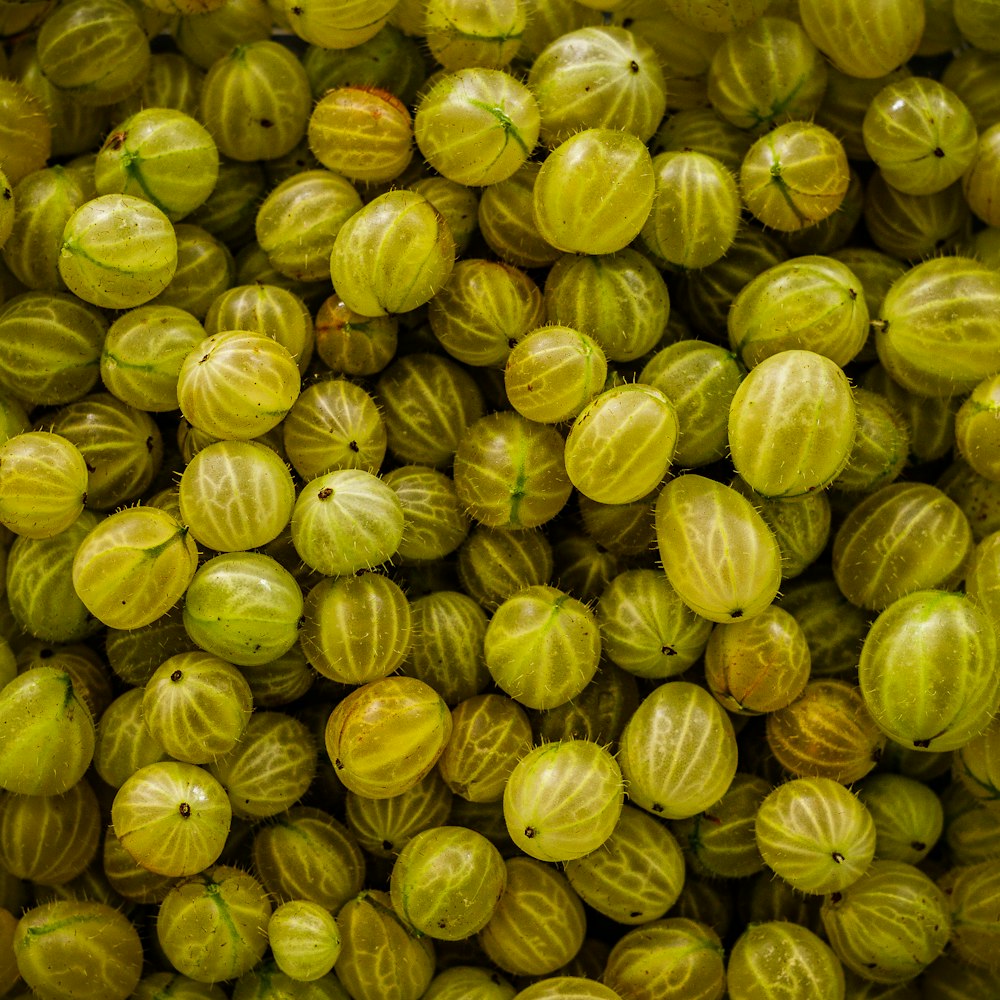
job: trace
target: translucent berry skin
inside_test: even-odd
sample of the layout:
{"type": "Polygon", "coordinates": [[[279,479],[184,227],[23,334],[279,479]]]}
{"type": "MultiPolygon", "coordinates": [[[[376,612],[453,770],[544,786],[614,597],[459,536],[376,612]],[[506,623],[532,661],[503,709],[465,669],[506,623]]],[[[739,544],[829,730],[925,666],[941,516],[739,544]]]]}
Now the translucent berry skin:
{"type": "Polygon", "coordinates": [[[583,603],[557,588],[545,585],[536,585],[517,591],[497,608],[486,630],[484,646],[487,667],[498,686],[522,705],[536,709],[554,708],[579,695],[593,677],[599,663],[601,648],[600,630],[595,616],[583,603]]]}
{"type": "Polygon", "coordinates": [[[712,621],[727,622],[759,614],[774,600],[781,582],[781,553],[774,534],[748,500],[727,486],[695,474],[687,474],[670,481],[661,491],[656,504],[656,536],[661,559],[669,581],[685,603],[698,614],[712,621]]]}
{"type": "Polygon", "coordinates": [[[189,115],[170,108],[147,108],[126,119],[106,139],[95,163],[95,183],[99,194],[123,193],[148,199],[174,223],[201,205],[214,190],[218,174],[218,152],[215,142],[204,127],[189,115]]]}
{"type": "Polygon", "coordinates": [[[942,84],[925,77],[911,77],[890,84],[876,95],[865,114],[862,132],[867,151],[889,184],[906,193],[920,195],[942,190],[961,178],[973,160],[977,147],[977,130],[971,114],[958,97],[942,84]]]}
{"type": "Polygon", "coordinates": [[[925,483],[891,483],[867,496],[851,510],[836,533],[832,555],[833,574],[842,593],[854,604],[872,611],[881,611],[894,601],[916,590],[947,589],[958,584],[964,573],[974,545],[971,524],[962,509],[938,488],[925,483]]]}
{"type": "Polygon", "coordinates": [[[663,117],[668,93],[656,53],[650,44],[632,31],[611,25],[598,27],[585,27],[565,33],[545,47],[533,62],[527,82],[538,98],[541,112],[541,136],[546,145],[553,147],[581,129],[591,127],[616,127],[632,133],[645,142],[651,138],[663,117]]]}
{"type": "Polygon", "coordinates": [[[337,705],[328,719],[325,730],[326,748],[341,781],[352,791],[370,798],[389,798],[410,789],[433,768],[448,742],[452,727],[451,715],[447,706],[432,688],[414,677],[388,677],[358,688],[337,705]]]}
{"type": "Polygon", "coordinates": [[[667,474],[677,443],[679,428],[676,412],[670,399],[659,389],[638,382],[614,387],[596,397],[578,415],[567,438],[565,452],[566,470],[570,480],[583,495],[599,503],[622,504],[639,500],[654,490],[667,474]]]}
{"type": "Polygon", "coordinates": [[[198,766],[172,761],[164,761],[141,768],[120,787],[112,805],[112,821],[118,840],[136,863],[156,873],[173,877],[194,875],[215,862],[223,850],[230,828],[232,812],[225,790],[208,772],[198,766]]]}
{"type": "Polygon", "coordinates": [[[409,311],[429,301],[447,282],[454,266],[455,242],[446,221],[423,196],[411,191],[396,190],[377,197],[349,219],[338,232],[331,255],[330,266],[332,283],[346,305],[363,316],[376,317],[409,311]]]}
{"type": "Polygon", "coordinates": [[[749,369],[781,350],[797,349],[809,350],[827,357],[841,367],[853,360],[865,345],[869,329],[869,313],[862,283],[847,265],[828,256],[809,255],[797,257],[768,269],[747,283],[736,298],[727,321],[730,346],[749,369]]]}
{"type": "Polygon", "coordinates": [[[831,133],[820,126],[798,122],[792,122],[779,126],[756,141],[746,155],[740,169],[740,185],[745,206],[764,225],[783,232],[795,232],[829,217],[841,206],[848,189],[850,177],[846,155],[840,141],[831,133]]]}
{"type": "Polygon", "coordinates": [[[841,1000],[844,996],[844,974],[842,965],[830,947],[812,931],[800,925],[782,920],[750,924],[733,945],[727,970],[728,989],[731,1000],[764,1000],[771,992],[771,983],[780,982],[789,989],[791,995],[809,996],[815,1000],[841,1000]]]}
{"type": "Polygon", "coordinates": [[[111,627],[129,629],[147,626],[165,614],[181,599],[197,568],[198,555],[196,543],[185,527],[164,511],[146,507],[120,510],[110,515],[87,535],[74,557],[72,572],[74,590],[94,617],[111,627]]]}
{"type": "Polygon", "coordinates": [[[518,856],[506,860],[507,887],[491,919],[479,934],[477,940],[492,962],[506,972],[516,975],[548,976],[574,958],[584,941],[586,925],[583,905],[564,875],[554,867],[532,858],[518,856]]]}
{"type": "Polygon", "coordinates": [[[965,595],[938,590],[926,590],[908,594],[889,605],[874,622],[862,647],[858,678],[867,706],[877,724],[893,740],[907,747],[935,752],[959,749],[986,727],[1000,699],[1000,675],[997,670],[997,638],[989,617],[965,595]]]}
{"type": "Polygon", "coordinates": [[[685,681],[668,681],[655,688],[632,715],[620,738],[619,763],[627,785],[631,802],[657,816],[670,819],[683,819],[699,813],[722,797],[736,773],[736,740],[728,715],[706,689],[685,681]],[[698,783],[690,782],[692,772],[700,774],[698,783]]]}
{"type": "Polygon", "coordinates": [[[910,392],[927,397],[946,397],[972,391],[981,380],[994,373],[1000,365],[1000,336],[994,318],[1000,306],[1000,278],[995,271],[972,259],[960,257],[946,257],[924,261],[911,268],[891,286],[884,300],[880,316],[882,323],[876,325],[876,347],[880,361],[893,379],[910,392]]]}
{"type": "Polygon", "coordinates": [[[951,923],[946,896],[928,876],[913,866],[900,862],[880,860],[873,863],[869,871],[848,888],[827,897],[821,911],[823,926],[833,949],[846,967],[865,979],[879,983],[898,983],[912,979],[941,954],[949,938],[951,923]]]}
{"type": "Polygon", "coordinates": [[[129,195],[109,194],[86,201],[67,221],[59,257],[59,272],[68,289],[84,300],[102,308],[125,309],[138,306],[152,299],[167,287],[177,268],[177,239],[168,217],[149,201],[129,195]]]}
{"type": "Polygon", "coordinates": [[[355,181],[379,183],[393,180],[406,169],[413,155],[411,116],[405,105],[394,94],[372,87],[343,87],[327,92],[314,108],[308,124],[308,140],[310,148],[324,166],[338,174],[355,181]]]}
{"type": "Polygon", "coordinates": [[[181,973],[199,982],[214,983],[238,977],[259,963],[267,948],[267,924],[272,912],[272,904],[262,885],[251,875],[232,867],[218,865],[183,880],[172,888],[161,905],[156,920],[156,931],[159,944],[170,963],[181,973]]]}
{"type": "Polygon", "coordinates": [[[124,1000],[132,994],[142,974],[143,952],[138,932],[127,917],[111,906],[98,902],[82,900],[58,900],[28,910],[17,924],[14,934],[13,949],[19,971],[35,995],[52,999],[57,997],[69,1000],[124,1000]]]}
{"type": "Polygon", "coordinates": [[[780,785],[769,794],[758,811],[755,822],[755,836],[764,861],[779,875],[800,891],[819,894],[837,893],[864,875],[874,856],[876,837],[874,822],[862,803],[844,786],[828,778],[797,778],[780,785]]]}
{"type": "Polygon", "coordinates": [[[555,148],[542,165],[535,185],[533,197],[534,221],[543,238],[554,247],[567,253],[606,254],[624,249],[639,233],[651,210],[656,189],[652,160],[644,144],[636,136],[607,129],[594,128],[578,132],[555,148]]]}
{"type": "Polygon", "coordinates": [[[420,100],[414,120],[414,135],[421,152],[434,169],[448,179],[467,186],[487,186],[507,180],[524,164],[538,141],[540,121],[538,105],[531,91],[515,77],[499,69],[467,68],[441,76],[420,100]]]}
{"type": "Polygon", "coordinates": [[[809,677],[810,657],[807,641],[801,628],[791,614],[773,605],[753,618],[716,627],[709,638],[705,653],[706,681],[711,691],[728,711],[739,714],[771,713],[791,703],[802,691],[809,677]]]}
{"type": "Polygon", "coordinates": [[[569,861],[597,850],[611,835],[619,819],[624,801],[624,788],[620,770],[611,754],[597,744],[586,740],[565,740],[545,744],[532,750],[519,761],[511,773],[504,791],[504,814],[512,839],[528,855],[544,861],[569,861]]]}
{"type": "Polygon", "coordinates": [[[506,886],[507,875],[502,856],[495,846],[481,833],[459,826],[439,826],[419,833],[408,842],[394,862],[390,882],[390,895],[396,912],[420,933],[436,939],[456,941],[477,933],[489,920],[506,886]]]}
{"type": "Polygon", "coordinates": [[[471,424],[462,435],[455,453],[454,474],[455,490],[466,511],[474,520],[491,528],[529,529],[539,527],[555,517],[568,501],[573,487],[565,469],[563,437],[555,428],[536,423],[510,410],[490,414],[471,424]]]}
{"type": "Polygon", "coordinates": [[[727,35],[714,53],[708,77],[708,96],[715,111],[737,127],[759,133],[778,123],[789,120],[808,120],[813,118],[821,102],[827,81],[827,66],[816,47],[795,20],[766,16],[756,20],[744,31],[727,35]]]}
{"type": "Polygon", "coordinates": [[[822,0],[803,0],[799,9],[802,24],[812,41],[831,61],[838,70],[851,76],[869,78],[884,76],[898,66],[905,64],[917,49],[924,31],[926,20],[924,4],[919,0],[851,0],[832,8],[822,0]]]}
{"type": "Polygon", "coordinates": [[[708,266],[722,257],[732,244],[740,223],[741,201],[735,178],[724,165],[712,157],[695,150],[659,153],[653,161],[656,178],[654,203],[641,233],[642,239],[653,253],[673,265],[687,269],[696,269],[708,266]]]}
{"type": "Polygon", "coordinates": [[[67,791],[82,778],[94,754],[95,731],[91,713],[77,691],[68,672],[51,667],[41,666],[20,674],[6,684],[0,693],[0,712],[4,721],[0,733],[0,788],[23,795],[54,795],[67,791]]]}
{"type": "Polygon", "coordinates": [[[610,954],[603,979],[623,997],[634,997],[639,1000],[720,1000],[726,993],[724,950],[718,933],[706,923],[683,917],[669,917],[629,930],[617,943],[610,954]]]}
{"type": "Polygon", "coordinates": [[[990,480],[1000,481],[1000,418],[1000,408],[996,405],[1000,394],[1000,377],[993,376],[980,383],[963,402],[956,415],[955,434],[958,451],[978,474],[990,480]]]}
{"type": "Polygon", "coordinates": [[[764,497],[786,499],[812,493],[830,484],[848,463],[856,432],[856,411],[850,384],[842,369],[830,359],[811,351],[791,350],[772,355],[753,368],[737,389],[730,406],[728,436],[734,467],[748,485],[764,497]]]}
{"type": "Polygon", "coordinates": [[[309,481],[300,492],[291,515],[291,538],[296,550],[306,564],[327,576],[346,575],[377,566],[391,558],[398,550],[404,528],[403,508],[398,496],[383,480],[361,469],[339,469],[309,481]]]}
{"type": "Polygon", "coordinates": [[[276,41],[266,39],[238,45],[211,67],[203,83],[200,105],[200,118],[214,138],[219,150],[225,157],[242,162],[275,159],[288,153],[305,134],[312,101],[308,78],[296,55],[276,41]]]}

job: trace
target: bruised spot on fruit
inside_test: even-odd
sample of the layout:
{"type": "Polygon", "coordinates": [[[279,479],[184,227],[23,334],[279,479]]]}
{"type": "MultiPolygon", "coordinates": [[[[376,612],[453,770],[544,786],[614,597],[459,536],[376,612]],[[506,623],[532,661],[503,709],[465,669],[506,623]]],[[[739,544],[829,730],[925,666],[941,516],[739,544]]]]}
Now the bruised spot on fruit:
{"type": "Polygon", "coordinates": [[[317,497],[321,500],[325,500],[329,498],[333,493],[333,489],[329,487],[325,487],[318,492],[317,497]]]}
{"type": "Polygon", "coordinates": [[[339,757],[334,760],[334,765],[337,770],[343,770],[344,766],[339,757]]]}

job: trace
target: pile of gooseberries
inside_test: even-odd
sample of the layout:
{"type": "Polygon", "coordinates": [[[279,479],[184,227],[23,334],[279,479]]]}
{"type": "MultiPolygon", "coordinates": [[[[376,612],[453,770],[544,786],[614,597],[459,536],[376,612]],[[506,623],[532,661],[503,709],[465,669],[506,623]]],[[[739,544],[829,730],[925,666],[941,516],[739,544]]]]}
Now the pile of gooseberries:
{"type": "Polygon", "coordinates": [[[993,1000],[1000,995],[1000,2],[987,0],[0,0],[0,998],[78,1000],[993,1000]]]}

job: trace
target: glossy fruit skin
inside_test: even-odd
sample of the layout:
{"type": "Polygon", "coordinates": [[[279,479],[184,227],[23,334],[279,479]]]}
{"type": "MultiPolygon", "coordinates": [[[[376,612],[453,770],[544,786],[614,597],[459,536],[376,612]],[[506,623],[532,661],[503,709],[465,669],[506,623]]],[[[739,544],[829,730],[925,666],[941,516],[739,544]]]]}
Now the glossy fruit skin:
{"type": "Polygon", "coordinates": [[[638,235],[650,212],[654,198],[655,182],[651,157],[644,144],[636,136],[607,129],[595,128],[578,132],[553,150],[539,172],[533,195],[534,220],[543,238],[554,247],[567,253],[606,254],[622,250],[638,235]],[[614,182],[609,189],[606,177],[614,177],[614,182]],[[603,165],[599,173],[595,168],[597,163],[603,165]]]}
{"type": "Polygon", "coordinates": [[[850,176],[845,152],[839,140],[821,126],[792,122],[777,127],[757,140],[748,152],[741,165],[739,178],[744,204],[761,223],[782,232],[795,232],[829,217],[839,208],[848,191],[850,176]]]}
{"type": "Polygon", "coordinates": [[[174,877],[195,875],[214,863],[221,853],[230,829],[232,811],[224,790],[207,771],[194,765],[166,761],[141,767],[119,789],[112,806],[112,820],[119,842],[138,864],[158,874],[174,877]]]}
{"type": "Polygon", "coordinates": [[[867,873],[844,891],[827,897],[822,908],[822,921],[832,947],[846,967],[867,979],[882,983],[902,982],[914,977],[941,953],[948,940],[951,924],[945,894],[923,872],[909,864],[881,860],[874,862],[867,873]]]}
{"type": "Polygon", "coordinates": [[[670,681],[656,687],[632,715],[620,738],[619,762],[633,803],[656,816],[672,819],[682,819],[696,814],[718,800],[729,786],[736,771],[736,742],[729,716],[705,689],[686,681],[670,681]],[[686,781],[691,768],[697,768],[702,777],[696,787],[686,781]]]}
{"type": "Polygon", "coordinates": [[[760,613],[772,602],[780,586],[781,556],[774,534],[750,503],[735,490],[699,475],[687,474],[670,481],[661,491],[656,503],[656,526],[657,542],[665,570],[672,586],[693,611],[712,621],[728,622],[760,613]]]}
{"type": "Polygon", "coordinates": [[[98,902],[65,900],[43,904],[26,912],[16,927],[13,945],[19,969],[27,984],[33,986],[38,995],[51,998],[62,997],[78,1000],[122,1000],[131,995],[142,973],[143,952],[138,933],[130,921],[113,907],[98,902]],[[86,976],[80,976],[81,967],[93,970],[86,976]]]}
{"type": "Polygon", "coordinates": [[[476,67],[460,69],[442,76],[420,100],[414,120],[414,133],[417,144],[427,161],[445,178],[467,186],[488,186],[507,180],[524,164],[538,141],[540,122],[539,107],[532,92],[516,78],[502,70],[476,67]]]}
{"type": "Polygon", "coordinates": [[[1000,337],[990,319],[1000,302],[1000,280],[994,271],[969,258],[949,257],[922,262],[911,269],[890,286],[881,310],[882,327],[876,326],[876,346],[880,360],[892,378],[905,388],[919,396],[946,397],[972,391],[981,380],[994,372],[1000,360],[1000,337]]]}
{"type": "Polygon", "coordinates": [[[988,616],[965,595],[938,590],[923,590],[897,599],[879,615],[865,640],[859,665],[860,688],[874,719],[890,738],[904,746],[930,751],[959,749],[986,727],[1000,697],[1000,679],[996,671],[996,636],[988,616]]]}
{"type": "Polygon", "coordinates": [[[390,885],[390,896],[397,912],[420,933],[436,939],[460,940],[478,932],[489,921],[506,886],[507,874],[502,857],[496,847],[481,834],[461,826],[440,826],[417,834],[405,846],[394,863],[390,885]]]}
{"type": "Polygon", "coordinates": [[[730,407],[728,433],[730,450],[736,471],[754,491],[769,499],[791,499],[821,490],[838,476],[849,460],[856,433],[856,411],[849,380],[841,368],[829,358],[811,351],[789,350],[770,355],[750,371],[734,395],[730,407]]]}
{"type": "Polygon", "coordinates": [[[597,850],[610,836],[619,819],[624,801],[624,787],[620,769],[609,752],[587,740],[567,740],[548,743],[531,751],[513,769],[504,790],[504,812],[508,829],[514,842],[529,855],[543,861],[569,861],[597,850]],[[549,807],[552,801],[560,803],[554,811],[549,807]]]}
{"type": "Polygon", "coordinates": [[[666,475],[675,451],[679,430],[676,412],[669,398],[655,387],[634,383],[614,387],[597,396],[577,416],[567,438],[565,451],[567,475],[580,493],[594,501],[607,504],[631,503],[651,493],[666,475]]]}
{"type": "Polygon", "coordinates": [[[326,723],[325,738],[327,751],[342,782],[351,790],[371,798],[389,798],[410,789],[433,768],[448,741],[452,727],[450,711],[437,693],[421,681],[407,677],[390,677],[359,687],[336,706],[326,723]],[[398,738],[405,732],[406,740],[398,738]]]}
{"type": "Polygon", "coordinates": [[[828,778],[797,778],[780,785],[770,793],[758,811],[755,821],[755,835],[762,856],[769,867],[800,891],[818,894],[839,893],[863,876],[874,856],[876,838],[874,822],[862,803],[845,787],[828,778]]]}
{"type": "Polygon", "coordinates": [[[412,191],[398,190],[379,196],[345,222],[337,234],[330,260],[331,280],[346,305],[361,315],[375,317],[408,311],[426,303],[443,287],[452,272],[455,256],[455,242],[447,223],[426,198],[412,191]]]}

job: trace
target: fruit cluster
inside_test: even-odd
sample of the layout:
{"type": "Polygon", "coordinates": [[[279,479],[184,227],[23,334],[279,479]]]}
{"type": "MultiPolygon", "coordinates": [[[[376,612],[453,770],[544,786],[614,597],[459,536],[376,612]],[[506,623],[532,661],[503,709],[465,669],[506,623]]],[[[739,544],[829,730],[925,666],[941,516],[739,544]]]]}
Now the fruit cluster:
{"type": "Polygon", "coordinates": [[[0,0],[0,997],[58,1000],[810,1000],[989,1000],[1000,997],[1000,8],[999,0],[0,0]]]}

